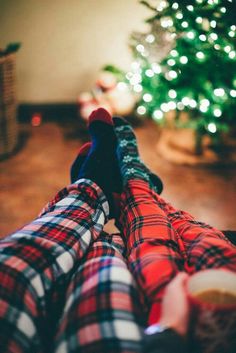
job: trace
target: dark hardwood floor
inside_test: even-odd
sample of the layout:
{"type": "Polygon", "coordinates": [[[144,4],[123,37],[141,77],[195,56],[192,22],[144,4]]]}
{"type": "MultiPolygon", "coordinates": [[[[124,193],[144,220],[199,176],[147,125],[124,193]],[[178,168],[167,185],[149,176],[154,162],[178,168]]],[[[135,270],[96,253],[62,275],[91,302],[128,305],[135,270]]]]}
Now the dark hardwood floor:
{"type": "MultiPolygon", "coordinates": [[[[0,197],[0,233],[2,237],[7,234],[14,231],[36,216],[48,200],[53,197],[55,193],[69,183],[69,168],[79,148],[84,141],[88,140],[88,136],[85,131],[66,124],[51,123],[47,122],[38,127],[32,127],[28,124],[21,124],[21,130],[24,141],[22,148],[12,157],[0,163],[1,190],[0,197]]],[[[179,166],[170,163],[160,158],[156,152],[156,143],[158,135],[157,126],[150,121],[135,129],[139,143],[141,156],[148,166],[162,178],[164,183],[164,189],[163,196],[176,207],[183,209],[191,213],[198,219],[209,223],[223,230],[229,229],[236,230],[236,168],[212,168],[179,166]]]]}

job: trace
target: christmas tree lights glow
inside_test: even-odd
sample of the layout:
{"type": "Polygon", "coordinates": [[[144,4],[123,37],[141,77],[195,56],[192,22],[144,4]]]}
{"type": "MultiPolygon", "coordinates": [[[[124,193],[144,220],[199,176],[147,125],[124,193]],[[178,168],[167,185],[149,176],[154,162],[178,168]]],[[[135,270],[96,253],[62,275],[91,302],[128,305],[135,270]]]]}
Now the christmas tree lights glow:
{"type": "Polygon", "coordinates": [[[151,117],[158,123],[164,123],[169,111],[175,111],[176,123],[180,126],[179,112],[184,111],[188,113],[188,121],[184,121],[183,126],[194,128],[200,137],[206,134],[210,136],[218,136],[222,133],[236,127],[236,27],[235,19],[236,9],[236,1],[222,0],[178,0],[160,1],[150,0],[141,2],[152,11],[152,17],[146,21],[150,24],[150,31],[144,34],[140,33],[132,36],[130,44],[135,59],[132,65],[130,72],[126,75],[126,79],[139,99],[136,109],[138,115],[151,117]]]}

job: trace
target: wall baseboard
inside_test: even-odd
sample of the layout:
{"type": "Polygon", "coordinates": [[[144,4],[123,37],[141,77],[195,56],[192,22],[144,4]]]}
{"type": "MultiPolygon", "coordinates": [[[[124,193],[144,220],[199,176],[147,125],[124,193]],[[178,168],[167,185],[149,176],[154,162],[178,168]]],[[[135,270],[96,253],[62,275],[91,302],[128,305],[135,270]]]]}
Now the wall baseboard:
{"type": "Polygon", "coordinates": [[[49,103],[45,104],[18,104],[18,121],[23,123],[24,122],[30,122],[32,117],[34,113],[41,113],[43,121],[69,121],[74,120],[79,118],[78,105],[75,103],[49,103]]]}

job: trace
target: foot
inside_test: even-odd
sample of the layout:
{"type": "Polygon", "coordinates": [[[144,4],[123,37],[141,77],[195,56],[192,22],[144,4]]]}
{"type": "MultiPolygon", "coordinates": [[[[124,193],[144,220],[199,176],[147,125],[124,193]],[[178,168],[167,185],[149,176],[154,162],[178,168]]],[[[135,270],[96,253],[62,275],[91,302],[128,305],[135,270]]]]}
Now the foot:
{"type": "Polygon", "coordinates": [[[94,181],[104,192],[108,200],[112,212],[113,208],[114,209],[112,192],[121,193],[122,189],[122,185],[118,162],[116,156],[117,141],[111,116],[105,109],[99,108],[90,114],[88,127],[92,142],[88,155],[81,167],[77,178],[85,178],[94,181]]]}
{"type": "Polygon", "coordinates": [[[125,119],[118,117],[114,117],[113,120],[115,127],[115,131],[117,138],[118,147],[117,150],[117,154],[124,185],[129,179],[141,179],[147,181],[152,189],[159,194],[163,191],[163,184],[160,178],[149,170],[144,163],[140,158],[137,143],[136,137],[131,126],[125,119]]]}

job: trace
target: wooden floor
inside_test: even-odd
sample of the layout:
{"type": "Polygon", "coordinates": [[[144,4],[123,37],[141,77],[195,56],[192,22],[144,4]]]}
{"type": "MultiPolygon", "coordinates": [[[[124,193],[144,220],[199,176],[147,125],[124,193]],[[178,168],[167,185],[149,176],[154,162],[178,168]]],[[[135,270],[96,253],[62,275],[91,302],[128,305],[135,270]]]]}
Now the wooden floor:
{"type": "MultiPolygon", "coordinates": [[[[29,125],[21,125],[22,134],[24,142],[20,151],[9,159],[0,162],[0,234],[3,236],[14,231],[35,217],[49,199],[60,189],[69,183],[69,168],[81,144],[88,139],[88,135],[76,127],[53,123],[46,123],[37,128],[29,125]]],[[[176,207],[183,209],[191,213],[198,219],[209,223],[223,230],[229,229],[236,230],[236,168],[196,168],[174,165],[160,158],[156,152],[156,144],[158,133],[156,125],[152,122],[147,122],[142,126],[135,128],[139,143],[141,156],[148,166],[163,179],[164,185],[163,196],[176,207]]]]}

